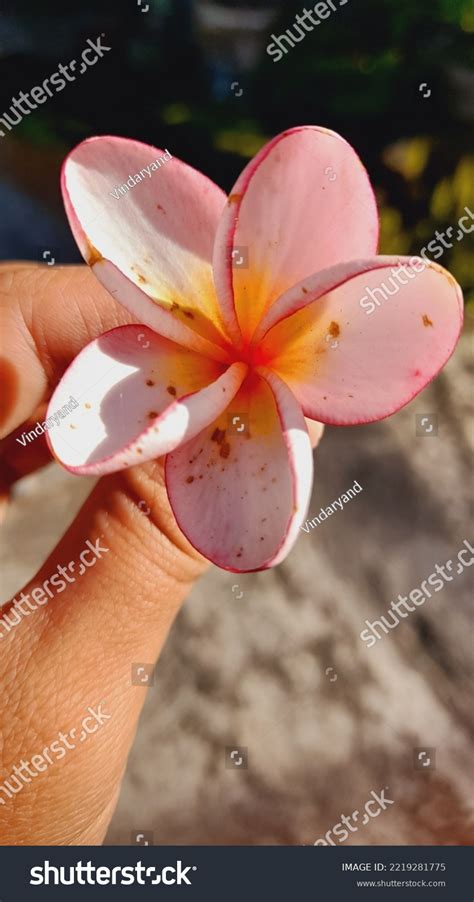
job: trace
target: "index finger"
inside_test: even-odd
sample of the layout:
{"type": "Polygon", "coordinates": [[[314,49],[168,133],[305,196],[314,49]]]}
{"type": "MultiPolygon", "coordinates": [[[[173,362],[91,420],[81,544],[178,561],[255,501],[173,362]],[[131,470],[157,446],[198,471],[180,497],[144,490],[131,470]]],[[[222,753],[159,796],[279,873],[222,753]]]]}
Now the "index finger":
{"type": "Polygon", "coordinates": [[[117,326],[135,321],[131,315],[117,303],[99,283],[88,267],[84,265],[51,268],[45,265],[22,263],[9,263],[0,266],[0,379],[2,386],[0,405],[0,438],[4,437],[33,414],[39,404],[50,396],[51,391],[71,361],[85,345],[100,334],[117,326]]]}

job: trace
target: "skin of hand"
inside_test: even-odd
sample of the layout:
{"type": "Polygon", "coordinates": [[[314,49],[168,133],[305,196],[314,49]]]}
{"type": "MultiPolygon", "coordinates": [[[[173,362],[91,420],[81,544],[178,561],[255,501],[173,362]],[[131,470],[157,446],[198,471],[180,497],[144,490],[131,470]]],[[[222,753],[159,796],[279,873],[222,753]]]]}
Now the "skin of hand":
{"type": "MultiPolygon", "coordinates": [[[[168,502],[160,459],[102,478],[55,549],[23,591],[27,593],[51,577],[58,566],[75,560],[78,573],[80,555],[88,538],[93,544],[97,538],[110,550],[63,591],[25,617],[0,642],[0,767],[5,781],[23,761],[31,761],[63,733],[75,728],[78,736],[89,706],[110,716],[104,725],[29,781],[10,800],[0,792],[0,843],[12,845],[81,845],[102,843],[113,812],[145,695],[142,687],[131,685],[131,663],[156,661],[175,617],[194,582],[207,568],[207,562],[194,550],[178,528],[168,502]]],[[[12,261],[0,266],[0,377],[2,388],[0,411],[0,451],[4,494],[15,480],[52,460],[43,435],[22,449],[14,438],[43,418],[46,401],[68,365],[84,345],[107,330],[135,320],[109,296],[86,266],[54,267],[12,261]]],[[[319,424],[309,424],[314,446],[323,431],[319,424]]],[[[0,617],[11,608],[11,601],[2,606],[0,617]]]]}

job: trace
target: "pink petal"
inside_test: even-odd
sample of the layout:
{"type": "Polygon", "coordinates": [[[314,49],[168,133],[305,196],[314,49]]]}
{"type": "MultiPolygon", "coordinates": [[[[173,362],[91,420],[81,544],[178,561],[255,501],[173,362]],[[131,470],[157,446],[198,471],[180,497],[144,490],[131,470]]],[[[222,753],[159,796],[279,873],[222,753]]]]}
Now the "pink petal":
{"type": "Polygon", "coordinates": [[[51,417],[72,398],[78,403],[48,431],[48,439],[52,452],[67,469],[80,474],[101,474],[113,472],[166,454],[197,434],[225,409],[237,391],[247,371],[246,364],[237,363],[228,368],[168,341],[142,325],[127,325],[112,330],[87,345],[69,367],[51,398],[47,416],[51,417]]]}
{"type": "MultiPolygon", "coordinates": [[[[381,258],[367,266],[367,261],[359,261],[359,274],[351,276],[341,283],[341,273],[332,272],[334,288],[320,297],[312,288],[312,280],[308,279],[305,305],[274,325],[258,345],[258,357],[278,373],[292,389],[306,416],[333,425],[349,425],[378,420],[391,414],[406,404],[428,384],[450,357],[456,344],[462,324],[462,292],[452,276],[435,263],[425,264],[419,258],[415,265],[410,265],[411,258],[381,258]]],[[[326,280],[325,274],[317,274],[313,284],[321,286],[326,280]]],[[[294,307],[300,306],[294,295],[294,307]]]]}
{"type": "Polygon", "coordinates": [[[165,309],[159,304],[155,304],[148,296],[131,281],[125,277],[115,265],[104,259],[92,264],[92,269],[101,282],[114,297],[118,299],[141,322],[145,324],[159,334],[184,347],[198,352],[203,355],[222,362],[229,363],[231,359],[229,352],[222,346],[213,342],[199,334],[165,309]]]}
{"type": "Polygon", "coordinates": [[[318,127],[307,126],[288,130],[269,142],[245,168],[231,192],[219,223],[214,248],[214,270],[216,287],[221,305],[228,319],[236,310],[245,339],[250,337],[263,314],[282,293],[305,277],[342,261],[368,256],[376,251],[378,228],[376,204],[366,171],[350,145],[335,133],[318,127]],[[237,264],[244,253],[248,254],[248,266],[237,264]]]}
{"type": "Polygon", "coordinates": [[[307,511],[312,481],[312,452],[304,418],[290,391],[278,377],[262,368],[261,375],[249,374],[227,411],[195,438],[166,457],[166,481],[170,502],[180,528],[196,549],[221,567],[237,572],[265,569],[281,561],[292,547],[307,511]]]}
{"type": "Polygon", "coordinates": [[[252,339],[252,346],[258,346],[263,336],[277,323],[303,307],[307,307],[310,302],[316,300],[339,286],[354,276],[374,269],[397,265],[401,258],[397,256],[375,256],[369,258],[352,260],[335,265],[312,274],[292,286],[279,297],[267,311],[259,323],[252,339]]]}
{"type": "Polygon", "coordinates": [[[157,148],[128,139],[106,136],[85,140],[69,154],[63,166],[62,187],[64,201],[74,235],[84,257],[107,288],[106,274],[98,264],[103,260],[110,261],[125,278],[116,280],[115,298],[128,307],[128,280],[167,312],[167,318],[172,318],[218,344],[226,345],[225,327],[214,290],[211,261],[216,227],[226,199],[224,193],[202,174],[174,157],[163,162],[153,172],[150,165],[166,153],[157,148]],[[116,186],[125,184],[131,174],[133,182],[137,173],[139,178],[122,197],[116,186]]]}

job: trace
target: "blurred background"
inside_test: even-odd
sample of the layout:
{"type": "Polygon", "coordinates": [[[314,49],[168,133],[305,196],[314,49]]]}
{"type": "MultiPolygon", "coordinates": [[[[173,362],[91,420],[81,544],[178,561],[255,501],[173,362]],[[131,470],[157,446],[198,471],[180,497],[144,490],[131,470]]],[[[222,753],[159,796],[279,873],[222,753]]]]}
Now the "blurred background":
{"type": "MultiPolygon", "coordinates": [[[[285,564],[270,572],[243,577],[213,570],[196,587],[178,618],[151,687],[107,841],[127,844],[135,834],[152,831],[154,843],[311,843],[385,786],[396,803],[346,841],[359,844],[467,843],[473,840],[471,762],[472,618],[469,613],[469,570],[370,650],[358,637],[365,620],[383,615],[400,592],[405,595],[474,536],[469,516],[473,482],[472,329],[474,302],[472,236],[465,235],[440,260],[463,286],[467,305],[466,327],[458,351],[435,383],[389,421],[350,430],[327,429],[316,455],[316,481],[309,514],[313,516],[358,480],[364,491],[342,513],[301,537],[285,564]],[[438,435],[416,435],[416,415],[438,416],[438,435]],[[414,748],[437,749],[428,768],[415,767],[414,748]],[[230,761],[228,749],[241,750],[230,761]]],[[[0,119],[14,98],[81,54],[89,37],[111,47],[102,59],[0,138],[0,258],[65,264],[80,260],[63,211],[59,188],[59,167],[69,149],[87,136],[107,133],[137,138],[164,148],[201,170],[228,192],[246,162],[270,137],[295,124],[317,124],[339,131],[360,154],[375,187],[381,214],[381,253],[417,253],[441,230],[456,226],[467,205],[474,215],[473,68],[474,8],[469,0],[348,0],[276,63],[265,51],[273,37],[291,29],[304,4],[289,2],[232,3],[201,0],[125,0],[63,3],[14,1],[0,6],[0,119]]],[[[54,466],[19,483],[5,521],[1,554],[3,564],[2,601],[11,595],[35,572],[91,488],[90,481],[69,476],[54,466]]]]}

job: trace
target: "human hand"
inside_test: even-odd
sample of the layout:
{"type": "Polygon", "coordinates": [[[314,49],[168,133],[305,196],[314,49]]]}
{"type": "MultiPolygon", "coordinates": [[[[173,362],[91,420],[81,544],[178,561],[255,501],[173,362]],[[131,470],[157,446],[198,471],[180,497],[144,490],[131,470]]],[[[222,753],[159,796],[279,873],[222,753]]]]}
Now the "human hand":
{"type": "MultiPolygon", "coordinates": [[[[161,461],[153,461],[101,479],[66,534],[31,581],[22,589],[26,596],[52,578],[58,567],[74,562],[64,589],[49,597],[51,588],[32,610],[22,601],[19,614],[11,611],[12,601],[2,606],[1,616],[8,615],[13,627],[0,627],[0,659],[2,740],[0,758],[4,782],[0,781],[0,836],[4,844],[101,844],[114,809],[145,693],[131,682],[132,662],[154,662],[160,652],[174,618],[195,579],[206,569],[207,562],[193,549],[177,527],[167,499],[161,461]],[[104,723],[81,741],[82,725],[89,707],[96,711],[101,707],[104,723]],[[80,558],[88,540],[94,545],[98,539],[107,550],[86,570],[80,558]],[[50,750],[60,733],[68,737],[61,741],[61,757],[50,750]],[[43,760],[37,764],[22,766],[38,755],[43,760]]],[[[4,388],[0,419],[1,454],[5,481],[4,487],[52,460],[43,435],[20,450],[15,438],[43,417],[45,404],[65,369],[86,343],[106,331],[134,319],[109,296],[86,266],[56,268],[11,262],[0,267],[0,298],[2,347],[0,370],[4,388]]],[[[321,424],[307,422],[314,447],[322,433],[321,424]]]]}
{"type": "MultiPolygon", "coordinates": [[[[153,461],[101,479],[66,534],[33,579],[23,589],[26,595],[52,577],[58,566],[74,561],[75,580],[66,585],[66,590],[30,611],[23,601],[21,620],[9,632],[0,625],[1,735],[0,764],[4,780],[57,739],[59,732],[78,731],[91,706],[96,711],[100,704],[108,719],[82,743],[69,739],[60,760],[49,750],[39,773],[23,768],[12,784],[11,798],[0,788],[0,834],[3,844],[31,844],[76,845],[102,843],[115,805],[145,692],[130,683],[132,662],[154,662],[160,652],[174,618],[195,579],[205,570],[207,564],[180,533],[168,504],[161,461],[153,461]],[[80,555],[89,539],[93,545],[98,538],[108,551],[81,575],[80,555]]],[[[0,296],[2,348],[0,366],[3,387],[0,417],[1,456],[5,478],[9,483],[52,460],[43,435],[22,449],[14,438],[42,417],[40,412],[67,366],[84,345],[107,330],[134,320],[114,301],[85,266],[57,268],[13,263],[0,266],[0,296]]],[[[1,617],[10,610],[11,602],[2,606],[1,617]]]]}

